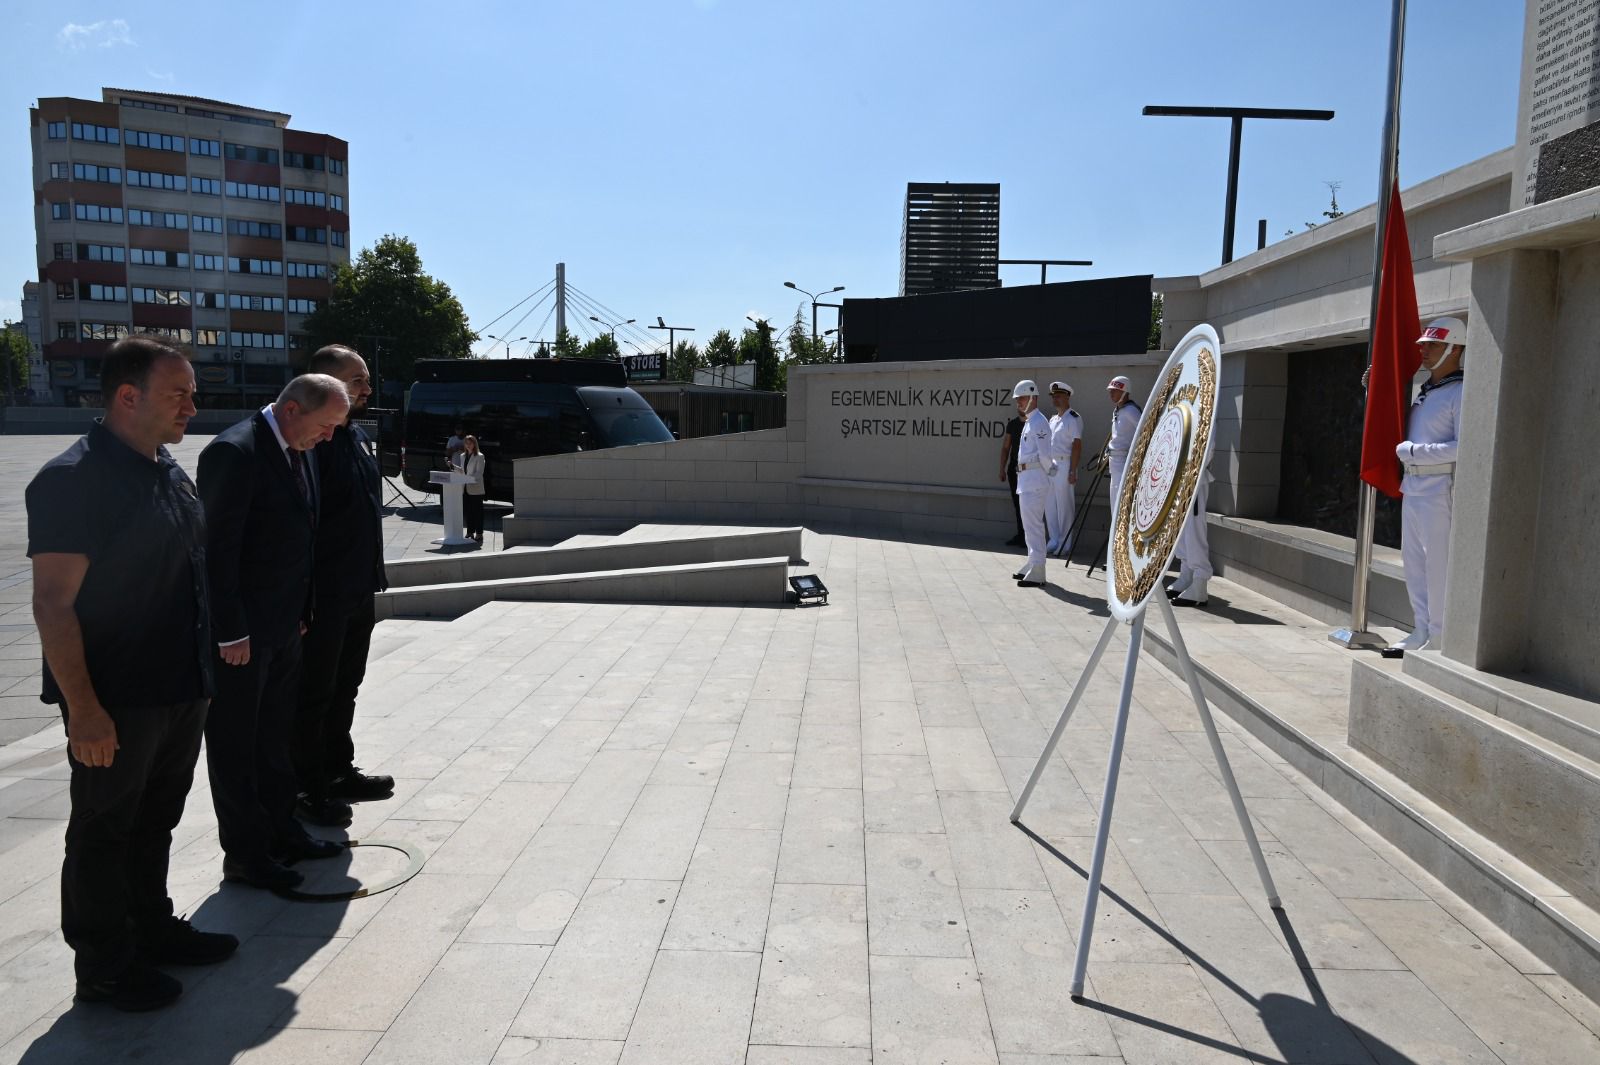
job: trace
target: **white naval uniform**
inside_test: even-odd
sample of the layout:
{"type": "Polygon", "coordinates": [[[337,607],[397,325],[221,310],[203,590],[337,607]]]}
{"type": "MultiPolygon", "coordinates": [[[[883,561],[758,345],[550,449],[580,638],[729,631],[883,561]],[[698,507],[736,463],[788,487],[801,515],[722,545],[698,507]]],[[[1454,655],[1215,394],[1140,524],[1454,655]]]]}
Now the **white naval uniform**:
{"type": "Polygon", "coordinates": [[[1108,459],[1110,470],[1111,488],[1110,503],[1113,528],[1115,523],[1115,511],[1120,495],[1123,474],[1136,433],[1141,411],[1134,401],[1128,399],[1114,410],[1112,417],[1112,425],[1108,459]]]}
{"type": "Polygon", "coordinates": [[[1174,554],[1180,564],[1178,583],[1188,587],[1194,581],[1205,582],[1213,576],[1213,569],[1209,560],[1208,527],[1206,519],[1209,484],[1216,478],[1208,469],[1204,469],[1199,479],[1190,513],[1179,535],[1174,554]]]}
{"type": "Polygon", "coordinates": [[[1413,610],[1415,633],[1427,632],[1429,646],[1437,650],[1442,634],[1453,495],[1453,476],[1458,447],[1458,431],[1463,391],[1463,373],[1458,370],[1437,382],[1425,382],[1409,412],[1407,437],[1395,450],[1406,471],[1402,481],[1402,553],[1407,589],[1413,610]]]}
{"type": "Polygon", "coordinates": [[[1071,481],[1070,473],[1075,467],[1072,458],[1073,444],[1082,439],[1082,420],[1078,413],[1070,408],[1048,419],[1051,430],[1051,454],[1058,465],[1058,472],[1050,481],[1047,511],[1047,553],[1055,554],[1064,547],[1074,520],[1076,486],[1071,481]]]}
{"type": "Polygon", "coordinates": [[[1028,555],[1020,580],[1043,582],[1045,578],[1046,548],[1046,509],[1051,479],[1048,472],[1053,466],[1050,448],[1051,431],[1047,418],[1036,407],[1024,420],[1018,455],[1017,495],[1028,555]]]}

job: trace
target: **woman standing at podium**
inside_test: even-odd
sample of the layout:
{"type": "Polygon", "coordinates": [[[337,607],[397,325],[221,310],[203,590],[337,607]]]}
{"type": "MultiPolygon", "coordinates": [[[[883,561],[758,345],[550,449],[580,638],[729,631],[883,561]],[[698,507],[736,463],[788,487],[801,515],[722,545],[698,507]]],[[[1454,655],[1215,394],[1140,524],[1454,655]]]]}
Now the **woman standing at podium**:
{"type": "Polygon", "coordinates": [[[484,475],[486,460],[480,449],[477,437],[469,434],[463,438],[463,447],[457,458],[458,469],[473,479],[464,488],[463,498],[465,534],[480,544],[483,542],[483,521],[485,494],[484,475]]]}

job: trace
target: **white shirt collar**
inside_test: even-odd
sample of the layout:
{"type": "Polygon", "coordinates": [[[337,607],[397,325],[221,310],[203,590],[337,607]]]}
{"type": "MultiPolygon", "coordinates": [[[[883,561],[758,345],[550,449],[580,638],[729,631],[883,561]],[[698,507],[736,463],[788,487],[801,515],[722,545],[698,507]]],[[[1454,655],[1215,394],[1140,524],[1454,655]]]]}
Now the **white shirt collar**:
{"type": "Polygon", "coordinates": [[[280,447],[285,453],[287,459],[290,448],[286,441],[276,420],[271,403],[260,410],[271,428],[280,447]]]}

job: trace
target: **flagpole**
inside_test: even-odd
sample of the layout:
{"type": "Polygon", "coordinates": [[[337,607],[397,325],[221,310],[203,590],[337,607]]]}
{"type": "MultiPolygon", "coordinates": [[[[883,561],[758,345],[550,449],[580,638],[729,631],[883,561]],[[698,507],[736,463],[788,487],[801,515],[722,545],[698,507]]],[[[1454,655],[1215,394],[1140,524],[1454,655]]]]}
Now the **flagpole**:
{"type": "MultiPolygon", "coordinates": [[[[1396,179],[1406,0],[1393,0],[1392,5],[1385,121],[1383,126],[1369,319],[1367,365],[1370,370],[1381,288],[1385,238],[1394,184],[1396,179]]],[[[1369,583],[1375,528],[1376,488],[1361,479],[1359,489],[1350,626],[1330,633],[1329,639],[1348,648],[1368,648],[1382,646],[1383,640],[1367,629],[1369,583]]]]}

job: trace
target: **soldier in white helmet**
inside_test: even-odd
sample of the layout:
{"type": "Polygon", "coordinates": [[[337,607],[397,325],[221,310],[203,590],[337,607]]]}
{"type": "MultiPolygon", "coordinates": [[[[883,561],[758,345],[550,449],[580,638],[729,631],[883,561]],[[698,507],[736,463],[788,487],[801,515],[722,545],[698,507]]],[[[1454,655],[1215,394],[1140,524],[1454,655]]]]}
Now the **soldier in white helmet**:
{"type": "Polygon", "coordinates": [[[1208,468],[1202,468],[1193,503],[1176,545],[1174,556],[1180,563],[1180,575],[1165,589],[1175,606],[1206,608],[1208,602],[1208,582],[1214,572],[1209,558],[1208,529],[1206,518],[1209,485],[1215,478],[1208,468]]]}
{"type": "Polygon", "coordinates": [[[1110,473],[1110,497],[1113,516],[1119,498],[1124,471],[1137,429],[1141,411],[1139,406],[1129,395],[1131,384],[1127,376],[1117,375],[1107,384],[1107,393],[1112,406],[1112,429],[1108,447],[1108,458],[1110,473]]]}
{"type": "Polygon", "coordinates": [[[1403,466],[1402,553],[1406,583],[1414,617],[1414,631],[1384,651],[1390,658],[1408,651],[1439,647],[1442,634],[1455,465],[1463,390],[1462,362],[1466,343],[1466,325],[1457,317],[1443,317],[1430,322],[1418,340],[1422,366],[1430,375],[1420,389],[1408,416],[1407,438],[1397,445],[1396,453],[1403,466]]]}
{"type": "Polygon", "coordinates": [[[1013,393],[1019,416],[1023,421],[1018,457],[1017,494],[1028,555],[1023,568],[1013,575],[1020,586],[1035,587],[1045,584],[1046,544],[1046,510],[1051,480],[1058,472],[1058,465],[1051,455],[1051,432],[1049,422],[1039,410],[1039,391],[1034,381],[1025,379],[1016,384],[1013,393]]]}
{"type": "Polygon", "coordinates": [[[1070,552],[1069,533],[1074,520],[1077,475],[1082,443],[1082,418],[1070,406],[1072,390],[1065,382],[1053,381],[1048,388],[1056,413],[1048,419],[1051,430],[1051,453],[1061,471],[1051,478],[1047,510],[1047,554],[1055,555],[1070,552]]]}

